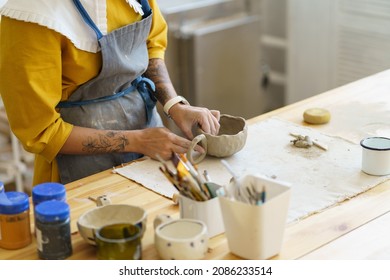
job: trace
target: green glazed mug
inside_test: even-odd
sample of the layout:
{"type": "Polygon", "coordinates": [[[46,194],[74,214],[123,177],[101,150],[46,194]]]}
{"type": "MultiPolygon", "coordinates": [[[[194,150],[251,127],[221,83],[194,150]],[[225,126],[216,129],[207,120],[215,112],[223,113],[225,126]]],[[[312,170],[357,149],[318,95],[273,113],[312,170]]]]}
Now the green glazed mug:
{"type": "Polygon", "coordinates": [[[139,227],[135,225],[131,224],[124,223],[122,224],[117,224],[107,225],[102,227],[96,231],[95,238],[96,243],[97,247],[97,255],[98,259],[103,260],[139,260],[142,258],[141,231],[139,227]]]}

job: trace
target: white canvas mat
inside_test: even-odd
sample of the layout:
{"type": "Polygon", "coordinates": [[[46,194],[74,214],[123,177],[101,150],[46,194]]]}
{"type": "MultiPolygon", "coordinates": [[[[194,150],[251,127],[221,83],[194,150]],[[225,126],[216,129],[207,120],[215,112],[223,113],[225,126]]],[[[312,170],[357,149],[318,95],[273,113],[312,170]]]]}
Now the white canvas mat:
{"type": "MultiPolygon", "coordinates": [[[[249,126],[247,142],[245,146],[241,151],[230,157],[225,159],[239,176],[249,173],[254,174],[260,174],[290,183],[292,190],[287,222],[295,221],[343,201],[369,189],[390,178],[390,176],[383,176],[379,177],[367,175],[361,171],[361,147],[357,144],[338,137],[333,137],[308,128],[275,118],[271,118],[249,126]],[[315,146],[307,149],[294,147],[290,141],[294,139],[289,133],[306,135],[328,146],[329,150],[325,151],[315,146]]],[[[115,170],[116,172],[166,197],[172,197],[176,190],[159,170],[160,162],[150,159],[146,159],[115,170]]],[[[231,176],[217,158],[208,157],[197,166],[202,173],[205,168],[214,182],[225,186],[229,181],[231,176]]]]}

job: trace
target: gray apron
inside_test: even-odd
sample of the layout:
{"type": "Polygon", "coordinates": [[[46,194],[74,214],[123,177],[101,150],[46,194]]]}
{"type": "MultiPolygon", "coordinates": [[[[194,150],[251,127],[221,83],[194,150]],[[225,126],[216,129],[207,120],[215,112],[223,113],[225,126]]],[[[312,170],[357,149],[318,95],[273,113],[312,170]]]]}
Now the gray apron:
{"type": "MultiPolygon", "coordinates": [[[[101,50],[102,58],[102,68],[98,76],[82,85],[70,96],[69,100],[59,103],[58,107],[63,120],[77,126],[108,130],[130,130],[143,129],[149,127],[163,126],[161,119],[155,107],[156,101],[153,95],[154,85],[152,81],[141,76],[147,69],[149,59],[146,42],[149,34],[152,21],[152,13],[147,0],[141,0],[144,16],[141,21],[122,27],[106,35],[102,34],[83,7],[79,0],[72,0],[85,21],[96,33],[101,50]]],[[[58,154],[56,158],[61,182],[65,184],[141,157],[141,154],[133,153],[126,153],[113,152],[91,155],[72,155],[58,154]]],[[[98,140],[83,143],[98,152],[107,150],[104,137],[98,140]]],[[[118,141],[119,147],[125,143],[118,141]]]]}

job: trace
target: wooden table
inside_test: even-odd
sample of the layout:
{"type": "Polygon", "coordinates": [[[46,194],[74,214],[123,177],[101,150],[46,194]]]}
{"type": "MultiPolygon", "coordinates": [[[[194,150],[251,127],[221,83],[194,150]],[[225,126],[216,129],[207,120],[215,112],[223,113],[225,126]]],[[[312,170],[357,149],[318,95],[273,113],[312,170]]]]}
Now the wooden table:
{"type": "MultiPolygon", "coordinates": [[[[356,196],[351,199],[294,223],[287,225],[282,250],[274,259],[390,259],[390,180],[366,192],[356,196]]],[[[302,112],[309,107],[321,107],[328,108],[332,114],[332,119],[328,124],[310,127],[328,134],[338,135],[357,143],[362,137],[376,132],[390,137],[390,70],[377,74],[299,102],[259,116],[247,121],[252,124],[273,116],[299,124],[307,126],[302,120],[302,112]],[[376,118],[371,114],[379,114],[375,122],[362,125],[367,118],[376,118]]],[[[109,170],[97,174],[66,185],[68,200],[71,207],[73,255],[69,259],[96,259],[96,248],[86,243],[79,234],[75,223],[80,214],[96,206],[88,197],[97,197],[104,194],[109,195],[113,203],[125,203],[137,205],[146,208],[148,215],[147,230],[142,241],[143,247],[143,259],[159,259],[154,246],[153,220],[157,214],[162,213],[170,214],[175,218],[179,217],[179,209],[172,201],[157,194],[109,170]]],[[[223,233],[211,239],[206,259],[239,259],[229,252],[227,241],[223,233]]],[[[32,244],[19,250],[8,250],[0,249],[0,259],[37,259],[35,237],[32,244]]]]}

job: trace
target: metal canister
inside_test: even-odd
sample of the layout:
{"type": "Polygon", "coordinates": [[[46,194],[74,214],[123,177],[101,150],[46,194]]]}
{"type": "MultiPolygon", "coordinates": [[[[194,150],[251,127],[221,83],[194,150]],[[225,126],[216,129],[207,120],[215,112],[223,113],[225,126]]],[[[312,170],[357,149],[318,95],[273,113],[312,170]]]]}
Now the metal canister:
{"type": "Polygon", "coordinates": [[[35,216],[36,226],[35,224],[38,254],[41,259],[65,259],[72,254],[71,232],[70,223],[70,210],[69,205],[65,202],[53,200],[49,201],[46,201],[39,204],[35,207],[35,216]]]}

